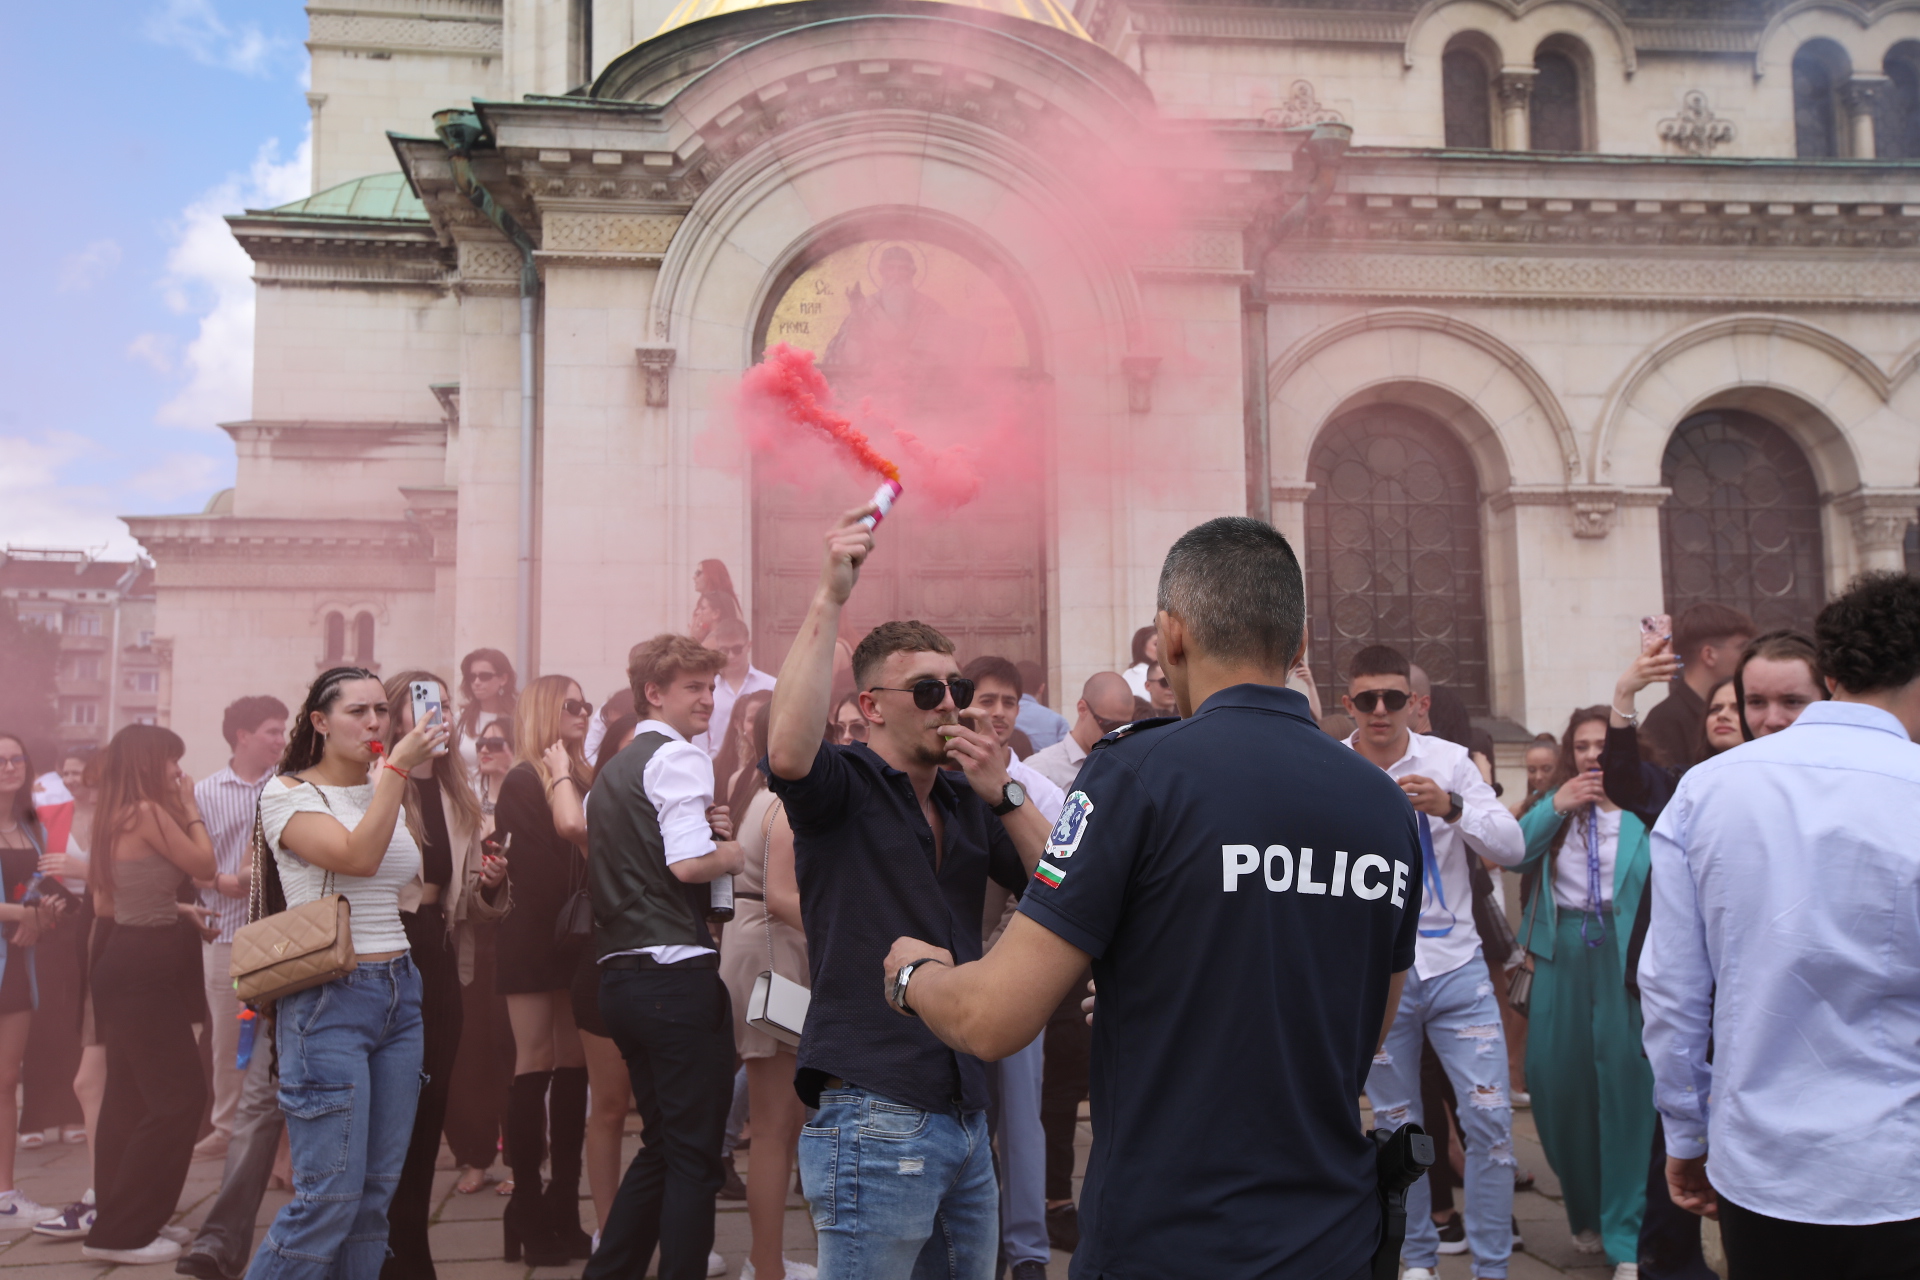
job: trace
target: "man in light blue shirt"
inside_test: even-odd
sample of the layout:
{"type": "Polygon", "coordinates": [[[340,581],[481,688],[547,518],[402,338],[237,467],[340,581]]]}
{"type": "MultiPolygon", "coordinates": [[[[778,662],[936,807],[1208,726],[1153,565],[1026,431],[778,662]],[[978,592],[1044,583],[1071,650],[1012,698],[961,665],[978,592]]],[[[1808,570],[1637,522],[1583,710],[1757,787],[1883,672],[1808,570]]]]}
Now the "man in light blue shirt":
{"type": "Polygon", "coordinates": [[[1835,700],[1810,706],[1791,728],[1737,747],[1689,771],[1652,833],[1652,922],[1639,970],[1647,1049],[1667,1137],[1668,1181],[1675,1204],[1720,1220],[1731,1274],[1742,1279],[1920,1275],[1920,805],[1920,581],[1884,572],[1863,576],[1821,613],[1816,628],[1819,663],[1835,700]]]}
{"type": "Polygon", "coordinates": [[[1022,661],[1015,664],[1022,681],[1019,712],[1014,727],[1026,734],[1036,752],[1053,746],[1068,734],[1070,726],[1065,718],[1044,704],[1046,689],[1044,673],[1036,662],[1022,661]]]}

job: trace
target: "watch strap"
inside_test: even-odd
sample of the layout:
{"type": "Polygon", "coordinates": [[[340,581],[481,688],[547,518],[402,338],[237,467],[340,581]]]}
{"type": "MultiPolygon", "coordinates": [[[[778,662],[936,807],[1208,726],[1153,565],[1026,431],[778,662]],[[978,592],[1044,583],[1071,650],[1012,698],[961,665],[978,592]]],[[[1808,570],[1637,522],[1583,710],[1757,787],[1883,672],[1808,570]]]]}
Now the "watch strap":
{"type": "Polygon", "coordinates": [[[1006,791],[1017,784],[1009,782],[1003,790],[1000,802],[996,805],[992,806],[990,812],[997,816],[1005,816],[1020,806],[1025,800],[1024,788],[1022,788],[1022,800],[1017,803],[1009,799],[1006,791]]]}

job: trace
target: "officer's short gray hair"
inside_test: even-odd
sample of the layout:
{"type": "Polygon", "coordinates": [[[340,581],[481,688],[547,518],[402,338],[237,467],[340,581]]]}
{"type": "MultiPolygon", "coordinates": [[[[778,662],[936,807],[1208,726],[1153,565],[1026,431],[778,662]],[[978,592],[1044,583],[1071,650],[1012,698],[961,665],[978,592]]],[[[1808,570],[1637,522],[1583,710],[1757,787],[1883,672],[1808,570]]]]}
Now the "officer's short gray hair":
{"type": "Polygon", "coordinates": [[[1189,530],[1174,543],[1164,562],[1158,585],[1158,609],[1181,617],[1198,647],[1214,659],[1255,662],[1271,670],[1287,669],[1297,655],[1305,616],[1304,587],[1299,561],[1286,538],[1268,524],[1245,516],[1219,517],[1189,530]]]}

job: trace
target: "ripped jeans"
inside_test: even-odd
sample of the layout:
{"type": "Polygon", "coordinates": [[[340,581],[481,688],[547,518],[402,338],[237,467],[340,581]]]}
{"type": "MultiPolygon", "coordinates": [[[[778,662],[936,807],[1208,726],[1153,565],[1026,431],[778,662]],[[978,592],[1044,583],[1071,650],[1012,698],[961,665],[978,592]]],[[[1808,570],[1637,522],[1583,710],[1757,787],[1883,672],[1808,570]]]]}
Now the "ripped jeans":
{"type": "MultiPolygon", "coordinates": [[[[1497,1000],[1483,956],[1477,949],[1471,961],[1450,972],[1425,979],[1409,970],[1398,1011],[1382,1053],[1375,1058],[1365,1087],[1377,1125],[1391,1129],[1408,1122],[1423,1123],[1420,1083],[1421,1037],[1429,1039],[1456,1092],[1465,1154],[1464,1221],[1475,1276],[1500,1280],[1507,1275],[1511,1246],[1514,1163],[1506,1049],[1497,1000]]],[[[1431,1188],[1424,1177],[1409,1190],[1407,1236],[1401,1256],[1408,1267],[1437,1268],[1438,1230],[1431,1217],[1431,1188]]]]}
{"type": "Polygon", "coordinates": [[[275,1217],[248,1270],[248,1280],[377,1280],[387,1255],[388,1208],[400,1179],[422,1083],[423,1042],[420,975],[408,955],[363,964],[341,978],[281,999],[274,1010],[280,1101],[289,1129],[295,1197],[275,1217]]]}
{"type": "Polygon", "coordinates": [[[801,1130],[797,1163],[818,1236],[820,1276],[843,1280],[991,1280],[997,1263],[999,1199],[985,1111],[929,1112],[893,1102],[876,1094],[848,1086],[823,1091],[817,1115],[801,1130]]]}

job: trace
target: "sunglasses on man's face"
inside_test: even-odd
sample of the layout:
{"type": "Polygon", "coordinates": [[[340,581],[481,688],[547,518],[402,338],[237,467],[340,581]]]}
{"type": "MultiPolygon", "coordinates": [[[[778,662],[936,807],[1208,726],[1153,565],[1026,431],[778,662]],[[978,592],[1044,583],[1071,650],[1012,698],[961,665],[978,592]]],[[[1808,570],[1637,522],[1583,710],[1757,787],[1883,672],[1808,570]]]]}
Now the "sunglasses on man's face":
{"type": "Polygon", "coordinates": [[[975,681],[964,677],[955,677],[946,681],[930,678],[917,681],[909,688],[873,686],[867,692],[892,691],[912,693],[916,708],[928,711],[938,708],[950,690],[956,709],[965,709],[971,705],[974,696],[975,681]]]}
{"type": "Polygon", "coordinates": [[[594,708],[592,703],[576,699],[568,699],[562,702],[562,710],[571,715],[590,716],[594,708]]]}
{"type": "Polygon", "coordinates": [[[1410,693],[1397,690],[1369,690],[1349,695],[1352,702],[1357,709],[1364,714],[1372,714],[1380,703],[1384,703],[1386,710],[1390,713],[1396,713],[1405,708],[1411,697],[1410,693]]]}
{"type": "Polygon", "coordinates": [[[1131,716],[1114,719],[1110,719],[1089,711],[1089,713],[1096,722],[1103,734],[1111,733],[1133,721],[1131,716]]]}
{"type": "Polygon", "coordinates": [[[1165,690],[1170,690],[1170,680],[1163,676],[1158,678],[1149,678],[1144,682],[1150,687],[1156,687],[1165,690]]]}

